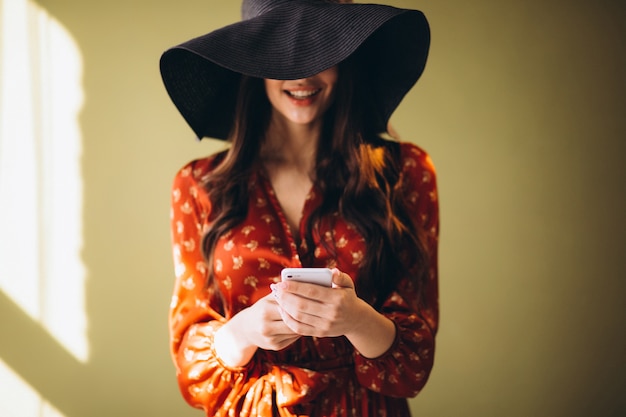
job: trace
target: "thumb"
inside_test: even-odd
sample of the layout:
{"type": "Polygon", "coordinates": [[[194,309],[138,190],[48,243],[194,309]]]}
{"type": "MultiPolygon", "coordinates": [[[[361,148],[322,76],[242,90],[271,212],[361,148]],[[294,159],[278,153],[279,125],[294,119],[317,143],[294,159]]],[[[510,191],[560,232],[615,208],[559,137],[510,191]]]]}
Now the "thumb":
{"type": "Polygon", "coordinates": [[[350,288],[354,289],[354,282],[350,276],[342,272],[336,268],[332,268],[332,288],[350,288]]]}

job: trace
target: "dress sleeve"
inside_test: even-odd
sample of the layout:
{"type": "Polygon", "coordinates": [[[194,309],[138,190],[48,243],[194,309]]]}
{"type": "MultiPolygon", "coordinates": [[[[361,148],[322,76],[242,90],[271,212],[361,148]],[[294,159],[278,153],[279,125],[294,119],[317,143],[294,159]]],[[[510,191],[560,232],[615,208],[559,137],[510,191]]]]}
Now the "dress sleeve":
{"type": "Polygon", "coordinates": [[[437,257],[439,229],[439,211],[435,170],[431,160],[425,152],[414,145],[403,144],[403,179],[410,206],[424,230],[430,259],[428,279],[422,288],[422,292],[419,298],[407,283],[402,281],[397,290],[393,292],[383,305],[382,313],[393,321],[396,327],[396,338],[388,351],[378,358],[370,359],[357,354],[355,362],[359,383],[373,391],[394,397],[415,397],[426,383],[434,363],[435,336],[438,328],[438,276],[437,257]]]}
{"type": "Polygon", "coordinates": [[[230,400],[236,402],[241,395],[245,394],[245,378],[248,368],[229,368],[222,363],[215,353],[213,345],[213,333],[226,321],[219,297],[206,286],[207,269],[201,248],[203,229],[210,212],[210,204],[197,179],[206,171],[196,163],[191,163],[178,172],[173,183],[171,199],[171,235],[176,279],[169,314],[170,350],[176,368],[179,387],[184,398],[192,406],[205,409],[209,415],[219,415],[218,409],[230,400]]]}

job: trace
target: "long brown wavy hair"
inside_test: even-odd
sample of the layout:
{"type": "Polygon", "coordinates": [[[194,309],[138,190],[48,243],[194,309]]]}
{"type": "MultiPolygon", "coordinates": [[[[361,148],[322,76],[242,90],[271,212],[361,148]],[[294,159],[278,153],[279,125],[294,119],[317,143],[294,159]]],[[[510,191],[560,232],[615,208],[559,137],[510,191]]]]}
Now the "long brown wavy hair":
{"type": "MultiPolygon", "coordinates": [[[[312,261],[316,240],[322,242],[331,254],[336,252],[332,244],[320,238],[319,226],[323,220],[332,222],[333,214],[337,213],[356,228],[366,241],[366,255],[361,266],[356,288],[358,295],[379,309],[401,279],[406,278],[418,293],[428,274],[428,254],[424,242],[423,231],[413,213],[408,210],[402,180],[398,142],[382,138],[374,129],[376,113],[364,80],[358,78],[363,71],[355,71],[355,62],[348,60],[340,65],[334,102],[325,114],[316,157],[315,182],[323,194],[323,201],[307,221],[304,237],[309,253],[301,258],[304,265],[312,261]]],[[[249,177],[258,160],[263,138],[270,119],[271,107],[264,90],[264,80],[243,76],[240,83],[234,123],[230,136],[231,146],[207,179],[206,188],[213,206],[210,227],[204,237],[202,246],[209,270],[207,286],[214,286],[214,249],[219,238],[247,217],[249,177]]]]}

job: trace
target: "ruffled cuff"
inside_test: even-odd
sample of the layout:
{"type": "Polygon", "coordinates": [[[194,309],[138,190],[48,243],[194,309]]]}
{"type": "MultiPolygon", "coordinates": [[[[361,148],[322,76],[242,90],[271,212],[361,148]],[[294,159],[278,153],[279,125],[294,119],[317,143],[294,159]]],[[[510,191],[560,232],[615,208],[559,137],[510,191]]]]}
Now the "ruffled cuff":
{"type": "Polygon", "coordinates": [[[410,316],[405,319],[410,323],[400,323],[393,319],[396,329],[396,337],[388,350],[377,358],[367,358],[356,351],[355,356],[355,368],[358,380],[361,385],[373,391],[392,397],[407,398],[416,396],[425,385],[433,365],[434,340],[427,327],[422,323],[418,324],[411,320],[410,316]]]}
{"type": "Polygon", "coordinates": [[[249,372],[254,365],[253,360],[245,366],[239,367],[232,367],[225,364],[215,351],[214,340],[215,333],[224,323],[217,321],[213,321],[206,323],[199,323],[190,328],[183,341],[177,356],[178,380],[181,392],[188,403],[195,407],[201,407],[208,411],[225,403],[236,403],[241,395],[246,395],[235,387],[244,387],[249,372]]]}

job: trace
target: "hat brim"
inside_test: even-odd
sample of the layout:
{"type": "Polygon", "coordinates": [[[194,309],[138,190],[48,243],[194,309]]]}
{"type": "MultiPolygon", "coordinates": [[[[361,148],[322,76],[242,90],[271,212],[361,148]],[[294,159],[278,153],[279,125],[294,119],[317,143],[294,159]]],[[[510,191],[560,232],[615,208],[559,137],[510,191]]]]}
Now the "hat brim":
{"type": "Polygon", "coordinates": [[[261,78],[288,80],[309,77],[336,65],[353,55],[358,57],[359,65],[366,73],[367,85],[379,106],[379,132],[385,131],[389,117],[423,72],[428,54],[430,35],[427,20],[420,11],[369,4],[341,4],[291,1],[254,18],[235,23],[167,50],[161,57],[160,67],[163,80],[170,97],[198,138],[209,137],[225,140],[233,124],[235,97],[240,74],[261,78]]]}

